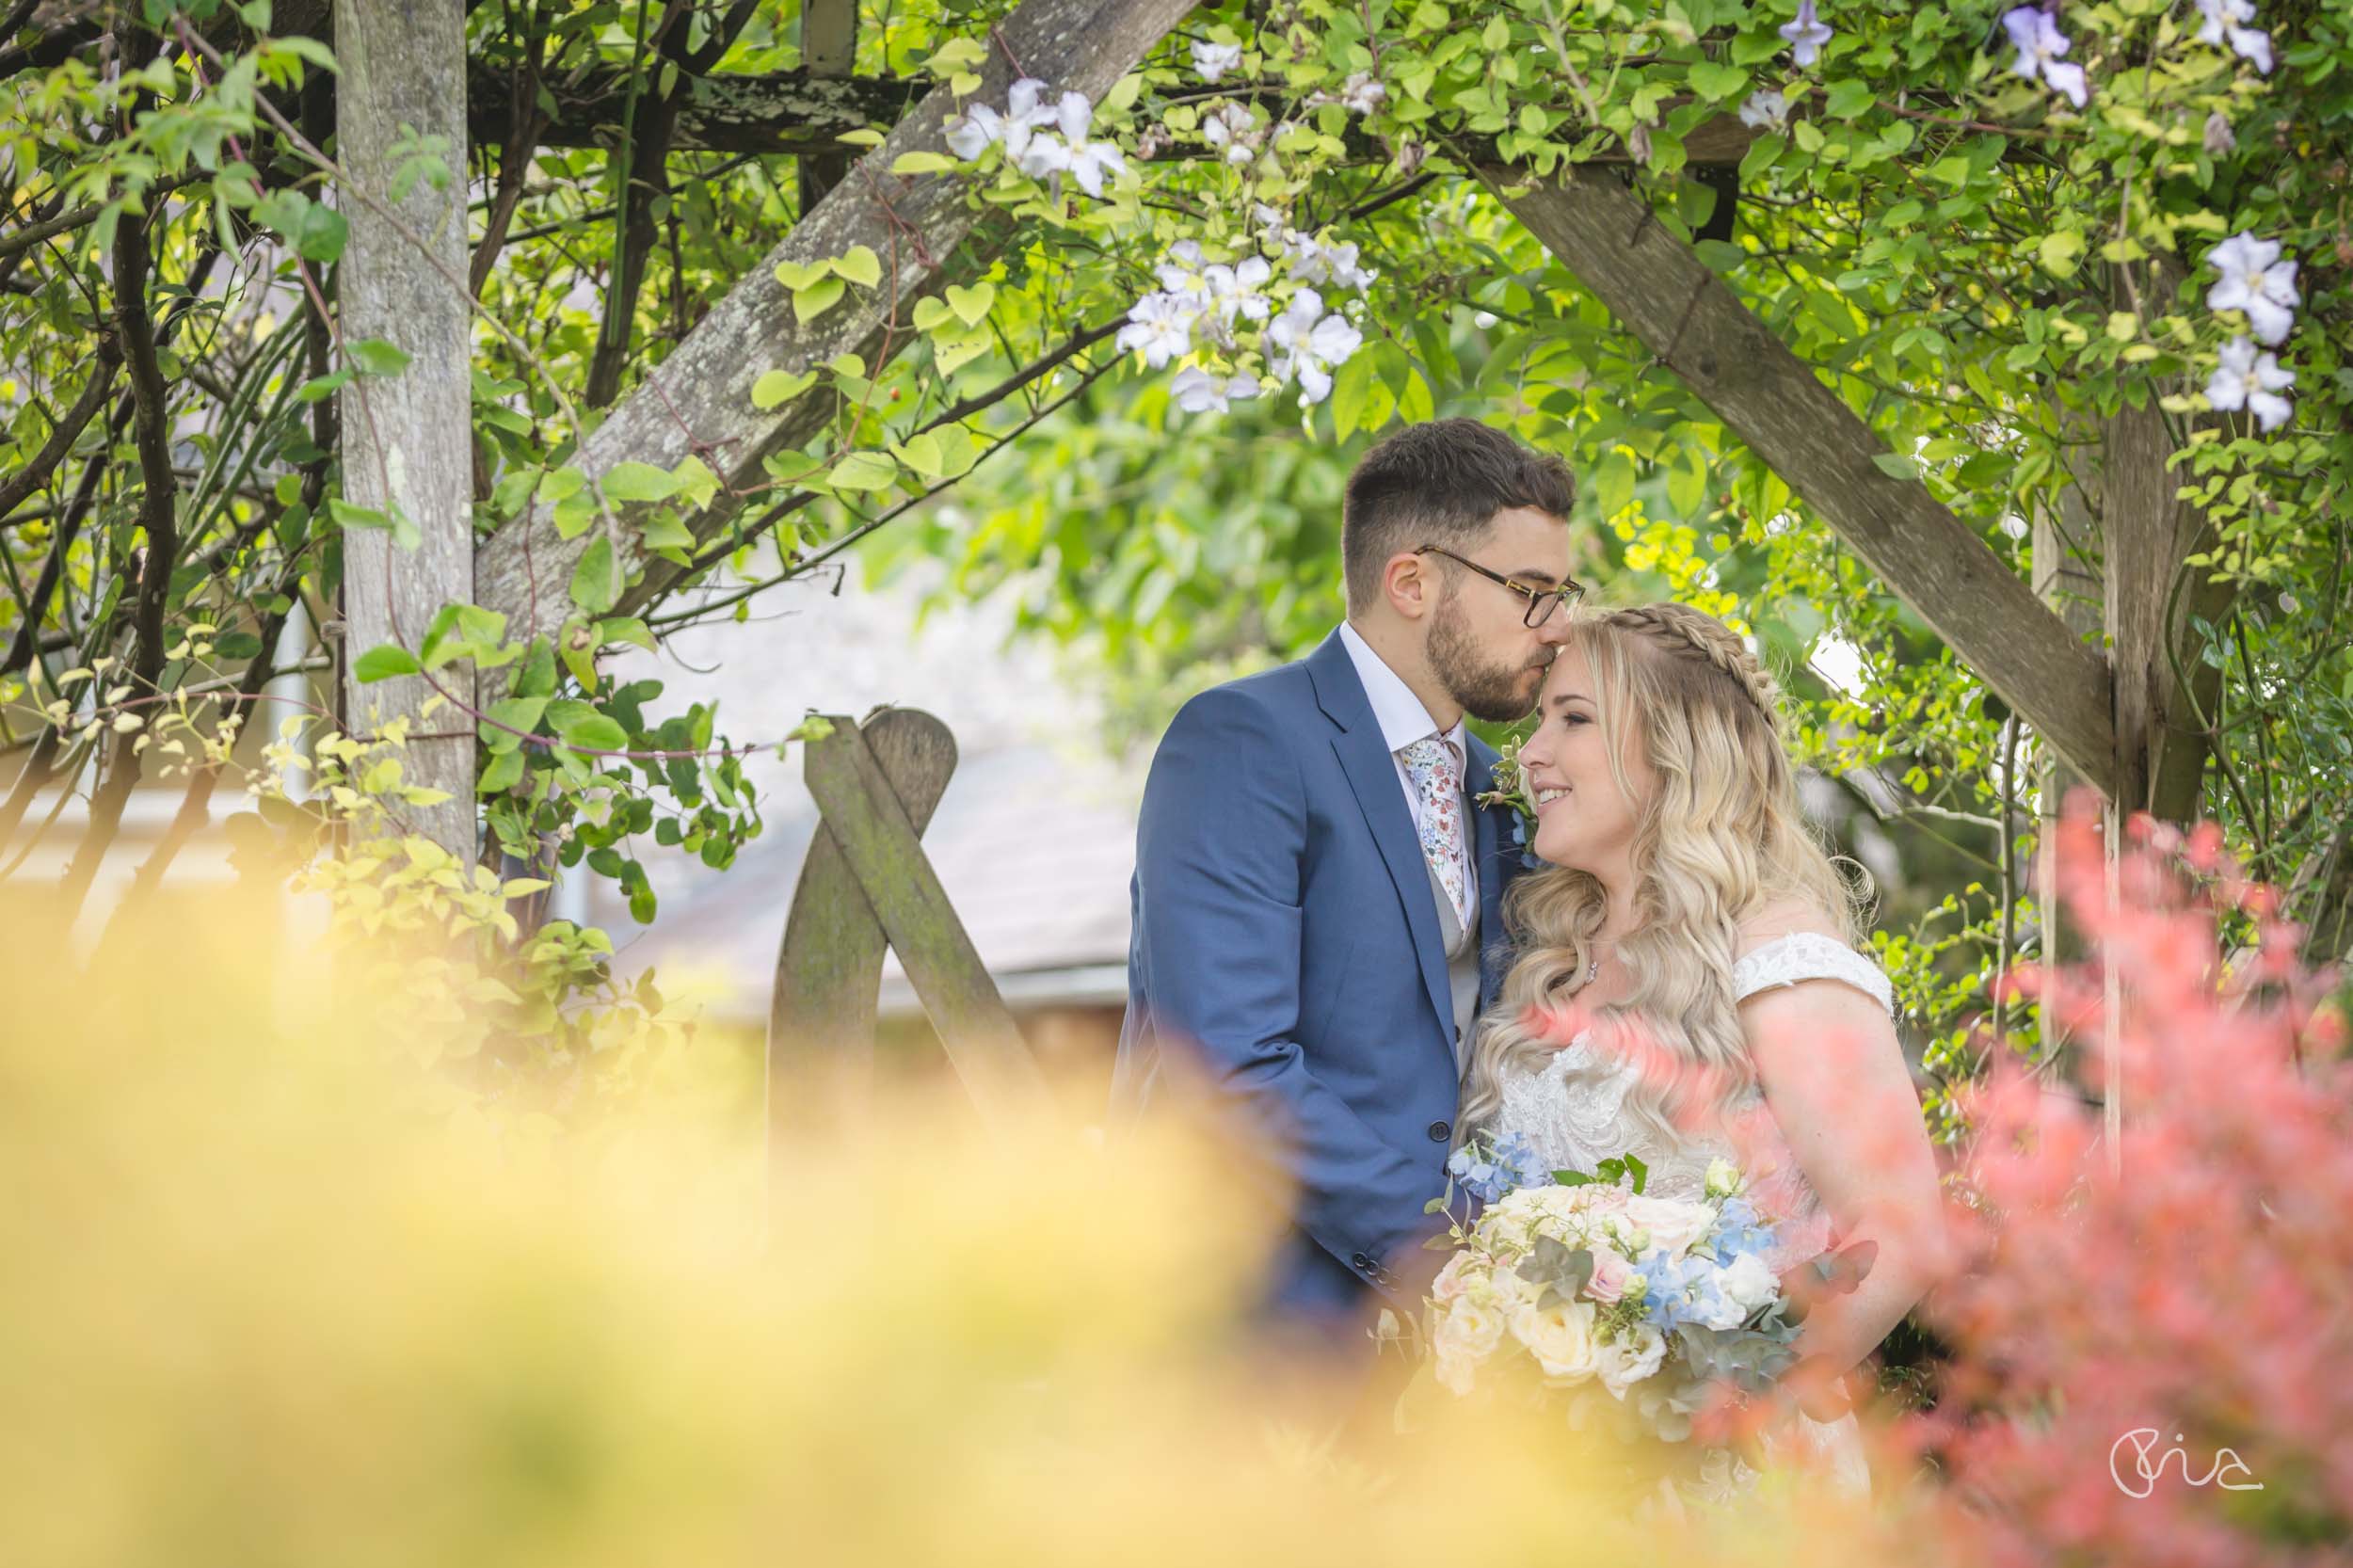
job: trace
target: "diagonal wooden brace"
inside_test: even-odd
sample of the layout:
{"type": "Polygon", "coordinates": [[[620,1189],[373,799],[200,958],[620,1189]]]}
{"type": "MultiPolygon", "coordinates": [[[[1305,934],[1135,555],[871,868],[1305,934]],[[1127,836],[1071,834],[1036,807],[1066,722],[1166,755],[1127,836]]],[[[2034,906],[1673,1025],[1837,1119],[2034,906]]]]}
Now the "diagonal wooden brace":
{"type": "Polygon", "coordinates": [[[821,828],[855,877],[866,907],[839,910],[835,920],[872,919],[899,956],[953,1065],[985,1119],[1001,1127],[1044,1105],[1044,1079],[920,844],[916,826],[859,727],[847,717],[835,717],[835,734],[806,747],[805,780],[824,819],[821,828]]]}
{"type": "MultiPolygon", "coordinates": [[[[888,940],[839,844],[821,818],[798,877],[776,963],[768,1031],[770,1125],[780,1130],[813,1128],[865,1112],[872,1087],[878,983],[888,940]],[[820,1083],[830,1086],[831,1096],[808,1096],[820,1083]]],[[[948,727],[931,714],[909,709],[892,709],[872,717],[860,728],[916,834],[923,833],[956,765],[956,746],[948,727]]]]}

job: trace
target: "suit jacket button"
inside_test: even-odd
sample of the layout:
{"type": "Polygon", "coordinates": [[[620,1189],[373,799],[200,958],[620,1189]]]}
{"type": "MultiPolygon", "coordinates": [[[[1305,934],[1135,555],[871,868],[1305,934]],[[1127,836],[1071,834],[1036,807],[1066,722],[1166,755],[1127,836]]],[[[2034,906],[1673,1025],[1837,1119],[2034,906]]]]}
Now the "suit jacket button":
{"type": "Polygon", "coordinates": [[[1449,1124],[1442,1119],[1428,1125],[1428,1135],[1433,1141],[1445,1142],[1449,1140],[1451,1130],[1449,1124]]]}
{"type": "Polygon", "coordinates": [[[1359,1252],[1352,1255],[1350,1261],[1353,1267],[1361,1272],[1370,1272],[1373,1268],[1372,1260],[1364,1253],[1359,1252]]]}

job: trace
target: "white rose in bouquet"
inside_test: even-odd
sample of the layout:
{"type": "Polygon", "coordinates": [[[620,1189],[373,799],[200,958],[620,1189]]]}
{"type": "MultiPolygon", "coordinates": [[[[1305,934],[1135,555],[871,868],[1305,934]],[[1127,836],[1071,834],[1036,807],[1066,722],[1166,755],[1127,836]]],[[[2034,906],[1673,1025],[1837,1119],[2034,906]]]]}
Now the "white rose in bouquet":
{"type": "Polygon", "coordinates": [[[1663,1362],[1668,1347],[1665,1335],[1653,1325],[1643,1321],[1622,1330],[1612,1340],[1599,1345],[1596,1351],[1597,1369],[1600,1380],[1613,1396],[1623,1400],[1630,1387],[1657,1373],[1663,1362]]]}
{"type": "Polygon", "coordinates": [[[1556,1300],[1548,1306],[1523,1305],[1514,1313],[1511,1325],[1513,1334],[1529,1351],[1547,1378],[1566,1382],[1580,1382],[1593,1377],[1598,1369],[1593,1306],[1589,1303],[1556,1300]]]}
{"type": "Polygon", "coordinates": [[[1732,1263],[1721,1270],[1719,1278],[1720,1288],[1726,1298],[1737,1305],[1744,1317],[1773,1302],[1780,1294],[1780,1281],[1761,1256],[1745,1252],[1737,1256],[1732,1263]]]}
{"type": "Polygon", "coordinates": [[[1624,1206],[1626,1221],[1649,1232],[1650,1244],[1678,1257],[1715,1225],[1716,1208],[1709,1205],[1628,1193],[1624,1206]]]}
{"type": "Polygon", "coordinates": [[[1455,1301],[1436,1325],[1433,1339],[1437,1377],[1452,1393],[1466,1394],[1473,1384],[1475,1368],[1498,1347],[1507,1326],[1503,1314],[1495,1307],[1467,1296],[1455,1301]]]}

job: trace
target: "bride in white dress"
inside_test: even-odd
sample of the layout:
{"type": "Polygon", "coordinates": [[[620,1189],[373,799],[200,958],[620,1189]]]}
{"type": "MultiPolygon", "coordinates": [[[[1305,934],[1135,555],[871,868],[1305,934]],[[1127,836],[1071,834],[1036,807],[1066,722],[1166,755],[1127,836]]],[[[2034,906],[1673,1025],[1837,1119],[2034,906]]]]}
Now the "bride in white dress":
{"type": "MultiPolygon", "coordinates": [[[[1852,1400],[1871,1381],[1862,1363],[1926,1290],[1939,1259],[1939,1193],[1933,1157],[1892,1024],[1887,979],[1850,945],[1858,895],[1806,829],[1781,735],[1773,681],[1728,627],[1688,606],[1661,604],[1593,615],[1581,621],[1547,676],[1537,729],[1519,752],[1524,786],[1538,810],[1531,849],[1548,866],[1515,882],[1506,910],[1515,953],[1500,1000],[1481,1021],[1466,1070],[1461,1127],[1528,1139],[1549,1167],[1593,1171],[1600,1160],[1630,1153],[1648,1166],[1647,1192],[1696,1198],[1711,1160],[1729,1158],[1750,1176],[1758,1207],[1778,1220],[1773,1262],[1785,1279],[1831,1248],[1872,1261],[1859,1287],[1813,1304],[1764,1433],[1767,1453],[1813,1464],[1851,1493],[1870,1485],[1852,1400]]],[[[1705,1492],[1735,1496],[1757,1479],[1744,1461],[1723,1454],[1705,1492]]]]}

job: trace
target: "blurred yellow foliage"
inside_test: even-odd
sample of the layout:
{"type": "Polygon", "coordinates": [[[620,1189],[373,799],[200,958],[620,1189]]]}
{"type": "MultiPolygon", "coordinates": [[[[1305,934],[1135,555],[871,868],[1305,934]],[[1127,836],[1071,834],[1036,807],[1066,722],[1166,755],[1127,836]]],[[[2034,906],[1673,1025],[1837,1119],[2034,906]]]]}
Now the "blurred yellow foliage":
{"type": "Polygon", "coordinates": [[[1239,1306],[1271,1221],[1227,1159],[1166,1128],[1111,1139],[1063,1119],[991,1139],[952,1094],[897,1090],[856,1128],[769,1149],[736,1063],[585,1126],[527,1112],[452,1117],[415,1092],[427,1049],[385,1053],[371,1039],[405,1016],[323,960],[264,961],[258,912],[231,906],[116,944],[106,971],[78,973],[38,922],[0,930],[9,1020],[0,1060],[0,1226],[10,1279],[0,1304],[0,1551],[10,1563],[133,1568],[798,1563],[1245,1564],[1661,1561],[1842,1560],[1833,1523],[1783,1496],[1710,1533],[1635,1532],[1582,1497],[1559,1439],[1532,1412],[1464,1408],[1394,1442],[1337,1441],[1360,1379],[1267,1354],[1239,1306]]]}

